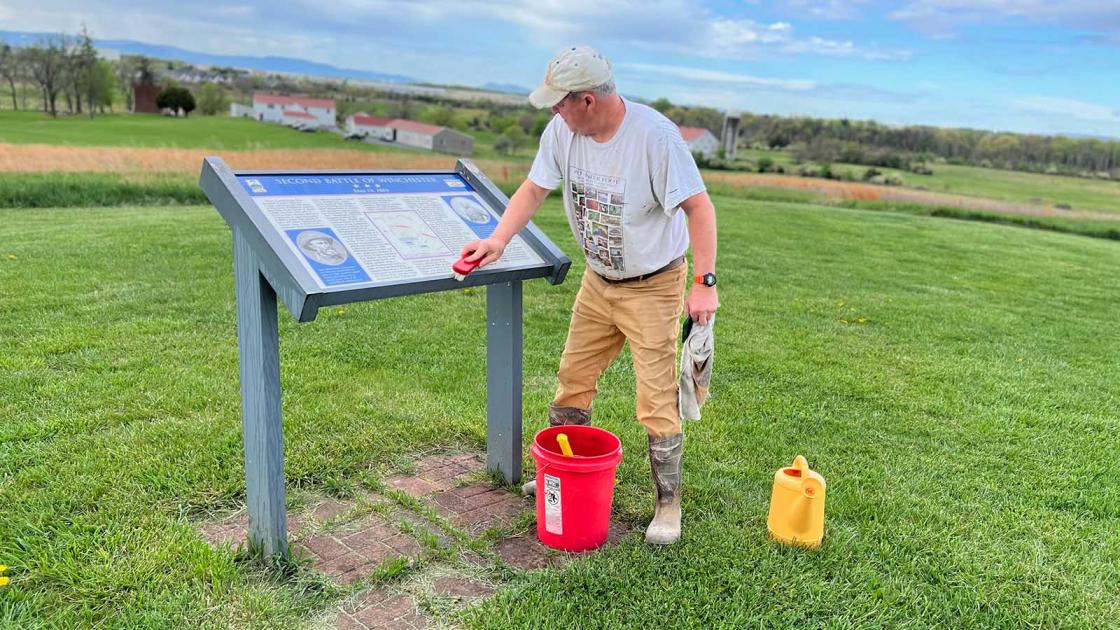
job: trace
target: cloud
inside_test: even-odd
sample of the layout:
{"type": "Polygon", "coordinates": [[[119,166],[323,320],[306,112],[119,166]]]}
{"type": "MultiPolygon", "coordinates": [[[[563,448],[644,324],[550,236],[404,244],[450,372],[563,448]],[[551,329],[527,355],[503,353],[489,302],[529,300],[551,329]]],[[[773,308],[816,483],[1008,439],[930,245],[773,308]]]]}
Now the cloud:
{"type": "Polygon", "coordinates": [[[799,102],[838,103],[911,104],[921,101],[924,97],[918,94],[898,92],[861,84],[841,83],[821,83],[806,79],[779,79],[690,67],[636,63],[621,63],[616,65],[617,74],[621,75],[620,85],[624,88],[633,84],[650,84],[662,86],[673,86],[675,102],[690,104],[704,104],[724,107],[741,108],[743,103],[761,98],[795,99],[799,102]]]}
{"type": "Polygon", "coordinates": [[[226,18],[248,18],[254,14],[254,10],[251,6],[243,5],[229,5],[220,7],[214,9],[214,14],[226,18]]]}
{"type": "Polygon", "coordinates": [[[1015,105],[1021,110],[1032,112],[1048,114],[1056,114],[1085,121],[1100,122],[1120,122],[1120,109],[1070,98],[1042,96],[1028,96],[1016,100],[1015,105]]]}
{"type": "Polygon", "coordinates": [[[817,19],[834,20],[851,20],[861,16],[858,6],[866,4],[869,0],[787,0],[779,4],[787,13],[802,16],[807,15],[817,19]]]}
{"type": "Polygon", "coordinates": [[[861,47],[850,41],[835,41],[816,37],[800,38],[791,23],[782,21],[767,24],[749,19],[714,15],[695,0],[659,0],[655,1],[621,0],[606,2],[599,0],[511,0],[495,3],[484,0],[465,0],[475,10],[485,12],[495,19],[507,20],[535,33],[533,39],[550,41],[557,47],[576,41],[594,44],[598,42],[626,43],[653,50],[669,51],[703,57],[731,59],[756,58],[764,56],[813,54],[831,56],[860,57],[877,60],[907,58],[909,52],[861,47]]]}
{"type": "Polygon", "coordinates": [[[962,24],[975,23],[989,23],[1004,20],[1023,20],[1046,25],[1061,25],[1089,30],[1098,33],[1111,34],[1114,39],[1120,32],[1120,2],[1112,0],[910,0],[901,7],[889,14],[889,18],[905,23],[915,29],[936,37],[951,37],[962,24]]]}
{"type": "Polygon", "coordinates": [[[655,74],[691,82],[716,83],[759,87],[792,91],[802,91],[811,90],[817,87],[817,83],[811,80],[789,79],[778,79],[688,67],[647,64],[641,63],[621,63],[616,65],[617,69],[635,72],[641,74],[655,74]]]}
{"type": "MultiPolygon", "coordinates": [[[[577,42],[601,46],[627,44],[649,49],[712,58],[737,59],[779,55],[822,55],[884,60],[906,58],[909,52],[861,47],[850,41],[837,41],[816,37],[797,37],[792,23],[780,21],[766,24],[750,19],[716,16],[695,0],[505,0],[436,0],[410,5],[407,15],[399,17],[399,10],[388,8],[393,4],[382,0],[342,0],[338,27],[396,20],[454,22],[469,16],[508,23],[526,32],[526,39],[543,46],[556,49],[577,42]]],[[[314,0],[303,0],[303,5],[320,7],[314,0]]]]}
{"type": "Polygon", "coordinates": [[[212,52],[246,54],[249,47],[263,54],[298,54],[324,61],[323,42],[360,41],[363,49],[407,48],[411,50],[462,52],[472,41],[488,50],[523,46],[536,55],[578,42],[616,50],[634,47],[647,51],[720,59],[749,59],[795,55],[812,55],[883,60],[906,58],[909,53],[800,34],[788,20],[765,23],[746,18],[717,15],[698,0],[425,0],[405,4],[392,0],[334,0],[326,10],[321,0],[292,0],[278,4],[267,4],[261,0],[241,0],[219,9],[188,3],[172,9],[158,0],[92,0],[76,11],[67,0],[0,0],[18,18],[19,27],[31,30],[74,30],[83,22],[100,38],[127,38],[186,46],[206,42],[212,52]],[[298,40],[302,45],[294,49],[284,41],[298,40]]]}
{"type": "Polygon", "coordinates": [[[795,36],[793,26],[787,21],[764,25],[751,20],[720,18],[706,24],[707,32],[701,31],[702,38],[705,43],[693,52],[698,55],[719,58],[757,58],[765,55],[780,54],[807,54],[842,57],[855,57],[871,60],[891,60],[909,58],[910,52],[903,50],[881,50],[876,47],[866,48],[858,46],[853,41],[838,41],[817,37],[799,38],[795,36]]]}

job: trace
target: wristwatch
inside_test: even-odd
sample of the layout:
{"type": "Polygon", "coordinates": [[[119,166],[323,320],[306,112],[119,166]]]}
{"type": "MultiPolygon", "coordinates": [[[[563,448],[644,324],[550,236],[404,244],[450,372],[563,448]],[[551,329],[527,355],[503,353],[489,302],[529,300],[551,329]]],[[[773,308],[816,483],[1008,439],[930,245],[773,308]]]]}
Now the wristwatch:
{"type": "Polygon", "coordinates": [[[709,287],[712,287],[716,285],[716,275],[713,273],[707,273],[702,275],[696,275],[694,278],[694,282],[697,284],[702,284],[709,287]]]}

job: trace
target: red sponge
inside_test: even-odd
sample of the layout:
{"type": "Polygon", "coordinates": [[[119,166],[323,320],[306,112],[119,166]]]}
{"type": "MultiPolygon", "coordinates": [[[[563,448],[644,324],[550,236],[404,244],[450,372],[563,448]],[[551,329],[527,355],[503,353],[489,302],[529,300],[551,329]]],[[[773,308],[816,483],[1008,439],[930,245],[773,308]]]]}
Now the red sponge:
{"type": "Polygon", "coordinates": [[[477,268],[481,259],[474,261],[467,261],[466,257],[470,256],[474,252],[470,252],[462,257],[452,265],[453,274],[456,280],[461,281],[470,273],[477,268]]]}

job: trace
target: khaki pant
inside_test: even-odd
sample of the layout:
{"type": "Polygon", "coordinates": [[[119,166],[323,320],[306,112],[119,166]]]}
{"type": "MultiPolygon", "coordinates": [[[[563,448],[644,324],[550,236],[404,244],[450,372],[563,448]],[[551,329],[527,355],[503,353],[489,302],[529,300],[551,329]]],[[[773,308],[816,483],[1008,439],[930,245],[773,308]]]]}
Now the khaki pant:
{"type": "Polygon", "coordinates": [[[574,304],[569,331],[558,374],[559,383],[553,406],[589,409],[597,392],[597,381],[605,369],[617,358],[625,341],[629,341],[637,383],[637,418],[650,436],[661,437],[679,434],[681,430],[678,403],[676,352],[680,318],[684,307],[685,281],[689,265],[684,264],[648,279],[617,284],[608,283],[591,270],[586,270],[574,304]]]}

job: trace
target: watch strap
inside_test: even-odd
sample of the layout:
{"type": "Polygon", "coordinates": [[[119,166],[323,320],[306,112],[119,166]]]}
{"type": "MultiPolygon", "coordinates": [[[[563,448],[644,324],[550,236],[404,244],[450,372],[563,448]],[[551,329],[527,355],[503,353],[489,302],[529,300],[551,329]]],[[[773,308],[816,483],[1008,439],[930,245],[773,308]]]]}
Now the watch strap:
{"type": "Polygon", "coordinates": [[[708,284],[705,280],[705,276],[712,275],[714,281],[714,274],[698,274],[694,276],[694,284],[701,284],[707,286],[714,286],[715,282],[708,284]]]}

